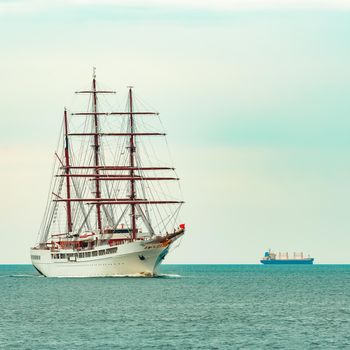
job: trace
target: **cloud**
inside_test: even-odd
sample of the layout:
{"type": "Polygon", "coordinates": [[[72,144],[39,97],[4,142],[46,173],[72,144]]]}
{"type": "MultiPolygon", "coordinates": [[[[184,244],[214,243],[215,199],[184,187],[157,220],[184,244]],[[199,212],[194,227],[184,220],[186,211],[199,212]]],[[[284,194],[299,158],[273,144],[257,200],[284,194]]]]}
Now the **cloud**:
{"type": "Polygon", "coordinates": [[[23,0],[15,1],[2,1],[0,0],[0,15],[6,15],[27,14],[36,13],[46,9],[49,8],[48,4],[45,2],[41,0],[35,0],[21,1],[23,0]]]}
{"type": "Polygon", "coordinates": [[[218,1],[204,0],[109,0],[62,0],[64,1],[54,0],[49,2],[44,0],[22,0],[6,1],[0,0],[0,15],[21,15],[52,11],[58,8],[65,8],[78,9],[83,7],[88,8],[94,7],[103,8],[119,7],[133,9],[141,8],[146,9],[152,8],[172,10],[181,10],[216,11],[220,12],[225,11],[268,10],[301,10],[305,9],[336,10],[350,10],[350,2],[343,0],[286,0],[282,1],[278,0],[222,0],[218,1]]]}
{"type": "Polygon", "coordinates": [[[157,6],[164,7],[185,8],[215,10],[249,10],[264,9],[287,8],[323,8],[327,9],[331,8],[350,9],[350,2],[343,0],[336,0],[332,1],[328,0],[286,0],[282,1],[278,0],[221,0],[217,1],[207,0],[131,0],[67,0],[66,3],[85,5],[89,5],[134,6],[143,6],[152,7],[157,6]]]}

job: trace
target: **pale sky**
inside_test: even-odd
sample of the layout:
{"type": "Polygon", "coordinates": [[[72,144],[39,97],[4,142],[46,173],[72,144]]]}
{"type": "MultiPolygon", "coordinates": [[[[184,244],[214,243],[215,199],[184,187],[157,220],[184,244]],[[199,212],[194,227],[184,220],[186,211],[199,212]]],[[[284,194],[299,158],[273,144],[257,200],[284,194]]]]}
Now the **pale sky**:
{"type": "Polygon", "coordinates": [[[138,94],[160,112],[186,202],[181,217],[188,227],[180,246],[167,258],[166,263],[257,263],[265,250],[270,248],[276,251],[303,251],[312,255],[318,263],[350,263],[350,224],[349,220],[350,176],[350,3],[346,1],[271,1],[104,1],[84,0],[47,2],[39,0],[0,1],[0,77],[1,135],[0,144],[2,199],[0,208],[2,251],[0,263],[29,263],[29,248],[35,241],[44,210],[53,158],[64,106],[74,104],[74,91],[90,85],[92,65],[97,67],[98,80],[101,85],[119,91],[122,99],[126,85],[134,85],[138,94]]]}

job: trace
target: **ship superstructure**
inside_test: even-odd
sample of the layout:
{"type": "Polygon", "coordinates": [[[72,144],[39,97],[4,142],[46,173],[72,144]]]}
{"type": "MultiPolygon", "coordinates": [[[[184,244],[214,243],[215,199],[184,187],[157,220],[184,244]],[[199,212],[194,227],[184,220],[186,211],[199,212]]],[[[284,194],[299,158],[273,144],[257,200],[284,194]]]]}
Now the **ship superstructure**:
{"type": "Polygon", "coordinates": [[[89,98],[86,110],[82,112],[70,112],[64,108],[62,130],[61,147],[55,154],[55,162],[53,176],[48,201],[44,217],[39,233],[38,242],[31,250],[31,259],[34,266],[41,274],[50,277],[88,277],[130,275],[154,276],[157,272],[157,268],[167,254],[173,242],[183,235],[185,230],[185,224],[177,224],[178,215],[183,202],[177,198],[173,186],[179,180],[172,165],[159,165],[158,153],[164,153],[167,144],[153,146],[150,139],[165,137],[165,133],[158,131],[153,120],[159,120],[159,113],[140,109],[143,104],[135,95],[132,87],[128,87],[127,102],[123,111],[107,111],[101,107],[101,102],[108,95],[116,92],[98,88],[94,71],[91,88],[76,92],[89,98]]]}

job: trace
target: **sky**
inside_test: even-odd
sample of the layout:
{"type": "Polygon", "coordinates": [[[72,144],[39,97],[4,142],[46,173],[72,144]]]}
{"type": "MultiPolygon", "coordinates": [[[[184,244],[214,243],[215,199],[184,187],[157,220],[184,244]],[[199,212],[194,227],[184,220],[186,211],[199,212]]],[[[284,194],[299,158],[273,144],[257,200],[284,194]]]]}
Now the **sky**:
{"type": "Polygon", "coordinates": [[[350,2],[341,0],[327,1],[253,1],[180,1],[66,0],[62,1],[20,0],[0,0],[0,97],[1,119],[0,156],[2,195],[0,210],[2,251],[0,263],[29,263],[29,248],[35,241],[44,210],[52,164],[64,107],[74,104],[74,91],[90,86],[92,66],[97,67],[97,78],[102,87],[115,89],[123,96],[126,86],[133,85],[137,94],[160,112],[186,203],[180,218],[186,223],[187,231],[180,244],[167,258],[167,263],[257,263],[265,250],[284,251],[302,251],[315,257],[317,263],[350,263],[350,224],[349,220],[350,176],[350,2]]]}

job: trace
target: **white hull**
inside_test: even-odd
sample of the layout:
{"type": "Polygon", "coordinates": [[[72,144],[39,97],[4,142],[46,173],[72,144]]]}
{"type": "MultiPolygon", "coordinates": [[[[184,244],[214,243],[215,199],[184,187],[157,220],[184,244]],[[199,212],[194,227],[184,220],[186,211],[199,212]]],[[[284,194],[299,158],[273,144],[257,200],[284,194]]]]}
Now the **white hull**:
{"type": "Polygon", "coordinates": [[[94,251],[80,252],[73,252],[69,250],[52,251],[47,249],[39,249],[35,248],[31,249],[32,264],[41,274],[47,277],[107,277],[131,275],[148,276],[154,276],[157,272],[157,268],[168,252],[170,244],[165,244],[140,241],[126,243],[113,248],[108,246],[101,246],[95,249],[96,256],[85,257],[86,253],[91,253],[94,251]]]}

